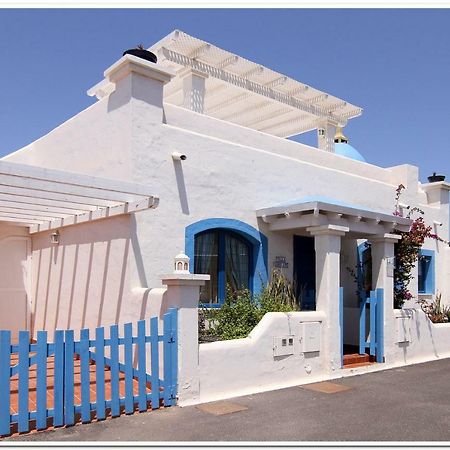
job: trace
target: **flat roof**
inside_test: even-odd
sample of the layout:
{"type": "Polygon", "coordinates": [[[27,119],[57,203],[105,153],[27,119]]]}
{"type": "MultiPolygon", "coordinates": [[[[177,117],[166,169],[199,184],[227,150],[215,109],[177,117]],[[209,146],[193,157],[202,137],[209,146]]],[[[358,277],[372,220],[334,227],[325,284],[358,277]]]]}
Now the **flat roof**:
{"type": "Polygon", "coordinates": [[[345,101],[256,63],[175,29],[149,49],[158,55],[158,63],[175,71],[176,75],[164,88],[164,101],[179,106],[183,106],[183,77],[192,69],[206,75],[206,85],[204,114],[263,132],[284,138],[300,134],[318,128],[321,122],[326,120],[344,127],[348,120],[361,115],[363,109],[345,101]]]}

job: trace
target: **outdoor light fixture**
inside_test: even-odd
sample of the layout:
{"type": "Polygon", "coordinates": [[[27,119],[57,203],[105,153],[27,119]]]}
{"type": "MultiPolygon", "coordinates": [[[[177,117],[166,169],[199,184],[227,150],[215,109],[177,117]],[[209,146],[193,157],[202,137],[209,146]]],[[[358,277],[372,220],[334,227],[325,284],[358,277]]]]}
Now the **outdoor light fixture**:
{"type": "Polygon", "coordinates": [[[186,155],[179,152],[173,152],[172,155],[173,160],[183,161],[187,159],[186,155]]]}
{"type": "Polygon", "coordinates": [[[50,239],[52,244],[59,244],[60,240],[60,235],[58,230],[57,230],[50,235],[50,239]]]}

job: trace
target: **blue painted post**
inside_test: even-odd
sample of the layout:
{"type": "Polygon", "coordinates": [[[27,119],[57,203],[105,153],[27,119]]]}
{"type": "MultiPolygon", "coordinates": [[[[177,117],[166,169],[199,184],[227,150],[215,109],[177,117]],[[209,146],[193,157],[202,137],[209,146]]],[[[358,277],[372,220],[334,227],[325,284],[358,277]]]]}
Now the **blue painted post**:
{"type": "Polygon", "coordinates": [[[91,421],[90,401],[90,361],[89,352],[90,348],[89,335],[89,329],[82,329],[80,332],[80,348],[81,392],[81,420],[83,423],[87,423],[91,421]]]}
{"type": "Polygon", "coordinates": [[[29,429],[29,412],[28,408],[29,394],[29,351],[30,337],[28,331],[19,331],[19,344],[18,381],[18,432],[27,432],[29,429]]]}
{"type": "Polygon", "coordinates": [[[138,329],[137,341],[138,359],[138,403],[139,411],[143,412],[147,410],[146,385],[146,359],[145,324],[145,320],[140,320],[137,325],[138,329]]]}
{"type": "Polygon", "coordinates": [[[376,361],[380,363],[384,362],[384,292],[382,288],[378,288],[376,291],[377,305],[377,344],[376,361]]]}
{"type": "Polygon", "coordinates": [[[64,357],[64,415],[65,425],[73,425],[75,421],[74,410],[74,330],[65,330],[64,357]]]}
{"type": "Polygon", "coordinates": [[[116,417],[120,415],[120,402],[119,379],[119,336],[118,325],[112,325],[110,328],[110,355],[111,363],[110,367],[111,379],[111,413],[112,417],[116,417]]]}
{"type": "Polygon", "coordinates": [[[124,326],[124,344],[125,366],[125,410],[126,414],[132,414],[134,411],[133,386],[133,355],[132,332],[132,324],[127,322],[124,326]]]}
{"type": "Polygon", "coordinates": [[[96,412],[97,420],[102,420],[106,418],[105,405],[105,362],[104,355],[105,357],[104,346],[104,327],[100,327],[96,329],[95,349],[96,361],[96,412]]]}
{"type": "Polygon", "coordinates": [[[164,389],[164,406],[171,406],[172,404],[171,392],[172,384],[172,371],[171,367],[172,359],[171,352],[172,348],[171,341],[171,314],[168,312],[163,315],[163,358],[164,368],[163,366],[164,376],[163,383],[164,389]]]}
{"type": "Polygon", "coordinates": [[[344,326],[343,327],[344,320],[344,302],[343,287],[339,287],[339,314],[340,334],[340,338],[341,360],[341,367],[343,367],[343,354],[344,326]]]}
{"type": "Polygon", "coordinates": [[[37,429],[43,429],[47,428],[47,360],[48,354],[47,335],[47,331],[37,331],[37,365],[36,406],[37,404],[36,413],[37,418],[36,421],[36,425],[37,429]]]}
{"type": "Polygon", "coordinates": [[[176,403],[177,394],[178,376],[178,314],[178,310],[175,308],[171,308],[171,335],[172,339],[171,360],[171,367],[172,373],[171,378],[172,384],[171,388],[172,404],[176,403]]]}
{"type": "Polygon", "coordinates": [[[376,352],[377,333],[376,332],[376,296],[375,291],[370,291],[370,322],[369,320],[370,327],[370,348],[369,352],[371,356],[375,356],[376,352]]]}
{"type": "Polygon", "coordinates": [[[11,347],[11,332],[8,330],[0,330],[0,435],[10,435],[10,381],[11,347]]]}
{"type": "Polygon", "coordinates": [[[365,333],[366,335],[366,304],[367,300],[364,295],[361,299],[360,310],[360,316],[359,333],[360,331],[359,338],[359,353],[361,354],[365,354],[366,340],[365,333]]]}
{"type": "Polygon", "coordinates": [[[158,318],[154,317],[150,319],[151,352],[151,406],[153,410],[159,408],[160,396],[159,369],[159,359],[158,318]]]}
{"type": "Polygon", "coordinates": [[[54,358],[54,412],[53,425],[56,427],[64,425],[64,332],[61,330],[56,330],[54,334],[54,347],[55,351],[54,358]]]}

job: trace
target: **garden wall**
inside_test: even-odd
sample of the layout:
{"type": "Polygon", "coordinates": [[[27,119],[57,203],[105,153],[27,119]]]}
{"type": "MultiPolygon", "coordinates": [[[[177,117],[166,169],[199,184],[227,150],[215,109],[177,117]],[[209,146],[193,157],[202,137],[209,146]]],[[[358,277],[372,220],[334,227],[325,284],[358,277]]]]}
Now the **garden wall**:
{"type": "Polygon", "coordinates": [[[418,363],[436,359],[450,357],[450,323],[433,323],[421,309],[413,308],[408,309],[395,310],[395,339],[394,354],[392,360],[398,365],[418,363]]]}
{"type": "Polygon", "coordinates": [[[326,379],[320,350],[322,326],[325,316],[322,312],[296,312],[286,313],[275,312],[267,313],[247,338],[199,344],[200,401],[205,402],[258,392],[272,390],[326,379]]]}

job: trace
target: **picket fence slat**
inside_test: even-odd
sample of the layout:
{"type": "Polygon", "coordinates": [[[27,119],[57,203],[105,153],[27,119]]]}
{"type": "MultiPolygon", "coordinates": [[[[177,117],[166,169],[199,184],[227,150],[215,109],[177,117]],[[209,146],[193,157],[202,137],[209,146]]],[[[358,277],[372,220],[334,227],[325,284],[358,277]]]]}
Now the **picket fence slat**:
{"type": "Polygon", "coordinates": [[[30,343],[30,331],[20,331],[17,344],[11,345],[11,331],[0,329],[0,435],[10,435],[12,425],[17,424],[18,432],[28,432],[31,425],[40,430],[48,427],[49,420],[53,418],[53,426],[73,425],[77,419],[84,423],[90,423],[93,411],[98,421],[104,419],[108,411],[113,418],[121,415],[123,409],[129,415],[137,409],[141,412],[147,411],[151,404],[152,409],[159,408],[161,399],[166,407],[175,404],[177,381],[177,310],[171,309],[163,316],[163,333],[159,335],[159,319],[155,317],[137,322],[134,336],[132,323],[126,323],[123,327],[123,337],[119,336],[119,328],[117,324],[109,327],[109,337],[105,340],[105,330],[103,326],[95,329],[95,340],[90,339],[89,329],[80,330],[79,341],[75,340],[74,330],[55,330],[52,342],[48,342],[48,331],[37,331],[37,343],[30,343]],[[11,412],[11,395],[16,395],[17,411],[11,412]],[[36,409],[30,412],[30,397],[36,402],[36,409]],[[163,379],[160,378],[160,355],[163,360],[163,379]],[[47,398],[48,390],[53,390],[53,401],[47,398]],[[106,387],[109,383],[111,397],[106,398],[106,387]],[[95,388],[95,400],[91,392],[95,388]],[[104,375],[109,370],[109,379],[104,375]],[[91,366],[94,361],[95,369],[91,366]]]}
{"type": "Polygon", "coordinates": [[[377,308],[375,292],[371,290],[370,295],[370,348],[369,353],[373,356],[375,355],[376,339],[376,308],[377,308]]]}
{"type": "Polygon", "coordinates": [[[64,332],[61,330],[56,330],[54,334],[54,375],[53,379],[54,385],[54,402],[53,425],[56,427],[64,425],[64,332]]]}
{"type": "Polygon", "coordinates": [[[47,426],[47,354],[48,356],[47,347],[47,331],[37,331],[37,355],[36,386],[36,417],[37,415],[36,425],[37,429],[45,429],[47,426]]]}
{"type": "Polygon", "coordinates": [[[150,319],[151,352],[151,406],[153,410],[159,408],[160,396],[159,369],[159,351],[158,328],[158,318],[154,317],[150,319]]]}
{"type": "Polygon", "coordinates": [[[176,399],[178,379],[178,363],[177,365],[178,357],[178,348],[177,344],[178,340],[177,333],[177,310],[174,308],[170,308],[169,312],[171,319],[171,341],[170,350],[171,362],[170,367],[172,372],[171,377],[171,404],[174,404],[176,399]]]}
{"type": "Polygon", "coordinates": [[[0,406],[0,435],[6,435],[10,434],[10,387],[11,379],[10,381],[11,349],[11,332],[8,330],[1,330],[0,333],[0,406]]]}
{"type": "Polygon", "coordinates": [[[74,330],[65,330],[65,353],[64,370],[65,374],[64,379],[64,417],[66,425],[73,425],[75,421],[74,412],[74,369],[73,365],[74,353],[74,330]]]}
{"type": "Polygon", "coordinates": [[[96,329],[96,342],[95,347],[97,356],[96,363],[96,401],[97,419],[102,420],[106,418],[105,403],[105,364],[104,358],[105,354],[104,349],[104,328],[100,327],[96,329]]]}
{"type": "Polygon", "coordinates": [[[133,413],[134,409],[133,394],[133,355],[132,332],[132,324],[127,322],[124,326],[124,343],[125,365],[125,412],[129,414],[133,413]]]}
{"type": "Polygon", "coordinates": [[[83,423],[87,423],[91,420],[90,403],[90,372],[89,349],[89,329],[82,329],[80,332],[80,362],[81,394],[81,419],[83,423]]]}
{"type": "Polygon", "coordinates": [[[384,317],[384,302],[383,295],[384,291],[381,287],[376,290],[377,306],[377,318],[376,322],[377,336],[377,343],[376,362],[380,363],[384,362],[384,317]]]}
{"type": "Polygon", "coordinates": [[[138,353],[138,391],[139,401],[138,403],[139,411],[142,412],[146,411],[147,407],[146,388],[146,355],[145,332],[145,327],[146,323],[145,320],[140,320],[137,325],[138,339],[137,343],[138,353]]]}
{"type": "Polygon", "coordinates": [[[30,340],[28,331],[19,331],[19,350],[18,354],[19,358],[18,366],[18,406],[19,410],[18,427],[19,432],[27,432],[29,428],[28,413],[29,415],[28,405],[29,383],[29,368],[28,364],[29,354],[29,344],[30,340]]]}
{"type": "Polygon", "coordinates": [[[110,354],[111,388],[111,413],[112,417],[118,417],[120,414],[120,402],[119,379],[119,330],[117,325],[112,325],[110,328],[110,354]]]}

